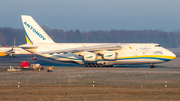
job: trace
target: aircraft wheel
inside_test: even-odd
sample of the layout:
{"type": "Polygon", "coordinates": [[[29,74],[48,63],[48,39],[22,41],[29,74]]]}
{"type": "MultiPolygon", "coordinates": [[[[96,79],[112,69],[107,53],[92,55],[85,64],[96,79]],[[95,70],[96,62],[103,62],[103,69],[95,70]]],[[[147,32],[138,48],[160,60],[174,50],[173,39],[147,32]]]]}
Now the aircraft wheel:
{"type": "Polygon", "coordinates": [[[88,64],[85,64],[84,67],[88,67],[88,64]]]}
{"type": "Polygon", "coordinates": [[[149,68],[155,68],[155,66],[154,65],[150,65],[149,68]]]}
{"type": "Polygon", "coordinates": [[[91,63],[92,67],[96,67],[96,64],[92,63],[92,65],[91,63]]]}
{"type": "Polygon", "coordinates": [[[90,67],[90,64],[86,64],[86,67],[90,67]]]}
{"type": "Polygon", "coordinates": [[[98,67],[98,64],[94,64],[94,67],[98,67]]]}
{"type": "Polygon", "coordinates": [[[90,64],[90,67],[94,67],[93,64],[90,64]]]}

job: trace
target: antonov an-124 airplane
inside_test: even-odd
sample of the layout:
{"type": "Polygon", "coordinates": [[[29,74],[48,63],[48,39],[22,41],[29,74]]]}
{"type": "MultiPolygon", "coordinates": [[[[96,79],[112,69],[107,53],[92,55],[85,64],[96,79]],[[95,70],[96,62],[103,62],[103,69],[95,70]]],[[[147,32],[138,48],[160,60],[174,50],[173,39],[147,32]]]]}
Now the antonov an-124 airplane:
{"type": "Polygon", "coordinates": [[[31,16],[27,15],[21,15],[22,21],[24,28],[27,44],[21,45],[19,46],[22,48],[28,51],[47,58],[60,61],[77,63],[78,64],[83,65],[86,67],[112,67],[113,65],[128,64],[149,64],[150,68],[154,68],[154,64],[166,62],[176,58],[176,55],[170,51],[162,47],[158,44],[150,43],[55,43],[38,24],[31,16]]]}

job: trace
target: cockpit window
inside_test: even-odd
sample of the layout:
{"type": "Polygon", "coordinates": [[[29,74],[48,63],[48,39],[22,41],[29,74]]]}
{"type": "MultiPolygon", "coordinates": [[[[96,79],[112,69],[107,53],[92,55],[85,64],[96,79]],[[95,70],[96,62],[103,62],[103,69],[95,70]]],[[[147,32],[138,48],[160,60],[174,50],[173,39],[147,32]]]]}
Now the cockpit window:
{"type": "Polygon", "coordinates": [[[159,45],[155,45],[155,47],[162,47],[159,45]]]}

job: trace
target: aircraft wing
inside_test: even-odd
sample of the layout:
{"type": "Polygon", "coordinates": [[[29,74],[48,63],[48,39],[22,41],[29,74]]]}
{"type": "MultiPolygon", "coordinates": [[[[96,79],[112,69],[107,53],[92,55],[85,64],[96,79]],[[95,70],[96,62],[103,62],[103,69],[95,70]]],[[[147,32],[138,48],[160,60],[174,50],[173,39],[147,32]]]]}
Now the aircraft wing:
{"type": "Polygon", "coordinates": [[[31,46],[33,45],[25,46],[21,46],[23,45],[19,46],[20,48],[25,49],[35,49],[39,47],[37,46],[31,46]]]}
{"type": "Polygon", "coordinates": [[[12,49],[6,51],[6,53],[16,53],[14,51],[14,47],[10,48],[12,49]]]}
{"type": "Polygon", "coordinates": [[[91,52],[105,50],[109,51],[114,50],[120,50],[121,49],[121,45],[119,44],[109,44],[105,45],[99,45],[87,47],[72,48],[68,49],[57,50],[51,51],[41,52],[38,54],[46,54],[61,53],[66,53],[70,52],[74,53],[78,52],[87,51],[91,52]]]}

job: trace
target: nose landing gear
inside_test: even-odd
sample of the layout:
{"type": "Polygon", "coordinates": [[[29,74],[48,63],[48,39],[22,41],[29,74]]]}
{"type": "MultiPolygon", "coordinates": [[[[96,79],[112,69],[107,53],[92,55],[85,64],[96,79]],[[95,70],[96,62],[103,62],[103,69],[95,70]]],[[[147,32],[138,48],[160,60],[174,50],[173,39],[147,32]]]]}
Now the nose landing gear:
{"type": "Polygon", "coordinates": [[[155,68],[154,64],[150,64],[149,68],[155,68]]]}

